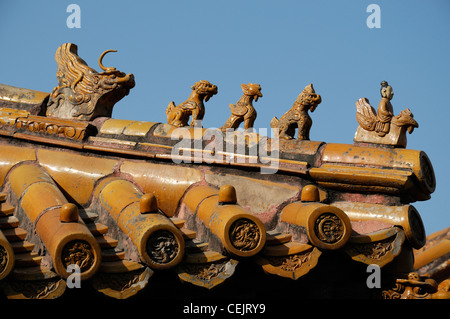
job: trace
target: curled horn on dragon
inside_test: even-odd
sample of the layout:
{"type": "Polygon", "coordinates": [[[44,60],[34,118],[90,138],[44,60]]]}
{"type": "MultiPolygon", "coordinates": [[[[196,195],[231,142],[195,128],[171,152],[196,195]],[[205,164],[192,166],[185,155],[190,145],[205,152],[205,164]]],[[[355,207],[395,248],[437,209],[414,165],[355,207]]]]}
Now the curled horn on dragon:
{"type": "Polygon", "coordinates": [[[102,53],[99,59],[99,65],[103,72],[99,72],[88,66],[86,62],[78,56],[78,49],[76,45],[71,43],[64,43],[56,51],[55,58],[57,65],[57,76],[58,84],[52,91],[47,105],[46,116],[89,121],[101,116],[111,117],[112,111],[115,104],[129,93],[130,89],[135,86],[134,74],[126,74],[113,67],[105,67],[102,62],[105,55],[110,52],[118,52],[115,50],[108,50],[102,53]]]}

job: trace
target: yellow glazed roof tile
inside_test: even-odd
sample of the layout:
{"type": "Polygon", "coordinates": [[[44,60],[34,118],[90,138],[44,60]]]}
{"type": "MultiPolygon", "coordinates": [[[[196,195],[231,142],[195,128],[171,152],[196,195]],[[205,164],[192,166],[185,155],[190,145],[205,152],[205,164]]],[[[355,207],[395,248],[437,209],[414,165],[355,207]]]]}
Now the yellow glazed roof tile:
{"type": "Polygon", "coordinates": [[[136,121],[128,120],[114,119],[110,119],[106,121],[105,121],[101,128],[100,129],[100,133],[103,134],[107,134],[111,135],[116,134],[122,134],[125,128],[129,125],[135,122],[136,121]]]}
{"type": "Polygon", "coordinates": [[[143,122],[137,121],[132,123],[125,128],[123,132],[124,135],[137,136],[145,136],[152,127],[159,123],[153,122],[143,122]]]}

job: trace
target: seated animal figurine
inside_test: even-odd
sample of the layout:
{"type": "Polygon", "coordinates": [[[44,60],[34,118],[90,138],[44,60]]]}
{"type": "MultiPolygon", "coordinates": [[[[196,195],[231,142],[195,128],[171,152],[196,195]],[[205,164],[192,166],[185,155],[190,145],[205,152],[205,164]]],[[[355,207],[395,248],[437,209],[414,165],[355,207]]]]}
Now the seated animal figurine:
{"type": "Polygon", "coordinates": [[[218,90],[217,86],[212,84],[205,80],[198,81],[191,87],[192,93],[186,101],[176,106],[174,102],[170,102],[166,110],[167,120],[169,124],[179,127],[188,126],[189,117],[192,116],[191,122],[190,126],[195,126],[196,122],[203,120],[205,112],[204,102],[207,102],[213,95],[217,94],[218,90]]]}
{"type": "Polygon", "coordinates": [[[321,96],[315,92],[312,84],[308,84],[300,94],[290,110],[285,113],[279,120],[275,116],[272,120],[270,124],[272,128],[278,130],[279,136],[280,138],[289,139],[293,139],[295,134],[295,129],[298,128],[298,140],[309,140],[309,134],[312,124],[312,120],[308,113],[308,109],[312,113],[321,102],[321,96]]]}

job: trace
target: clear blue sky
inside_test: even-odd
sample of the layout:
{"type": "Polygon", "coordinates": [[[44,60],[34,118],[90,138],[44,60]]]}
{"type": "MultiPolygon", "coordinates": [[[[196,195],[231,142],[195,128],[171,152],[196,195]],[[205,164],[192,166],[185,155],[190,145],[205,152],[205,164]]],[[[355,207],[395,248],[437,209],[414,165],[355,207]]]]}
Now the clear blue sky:
{"type": "Polygon", "coordinates": [[[160,122],[166,122],[165,109],[169,102],[181,103],[186,99],[194,82],[203,79],[218,85],[219,93],[206,103],[205,127],[220,127],[229,115],[228,104],[236,102],[241,95],[240,83],[260,83],[264,97],[254,104],[258,112],[255,127],[267,129],[273,116],[280,116],[291,107],[297,96],[307,84],[313,83],[317,93],[321,94],[323,101],[312,115],[311,139],[331,143],[352,143],[357,124],[355,102],[359,97],[367,97],[375,107],[379,101],[380,82],[385,79],[393,86],[395,94],[392,103],[396,114],[409,107],[420,126],[408,139],[408,148],[424,150],[432,160],[437,178],[437,189],[430,201],[413,203],[420,212],[428,234],[450,226],[449,196],[450,192],[449,136],[450,106],[450,0],[397,1],[365,0],[266,1],[262,0],[156,1],[16,1],[0,0],[0,83],[49,92],[56,85],[54,53],[60,44],[70,42],[78,44],[78,53],[90,66],[98,70],[97,58],[105,49],[119,50],[105,57],[104,64],[135,75],[136,87],[114,108],[113,117],[160,122]],[[81,7],[81,28],[68,28],[66,7],[73,2],[81,7]],[[368,28],[366,21],[370,13],[365,10],[372,2],[381,8],[381,28],[368,28]]]}

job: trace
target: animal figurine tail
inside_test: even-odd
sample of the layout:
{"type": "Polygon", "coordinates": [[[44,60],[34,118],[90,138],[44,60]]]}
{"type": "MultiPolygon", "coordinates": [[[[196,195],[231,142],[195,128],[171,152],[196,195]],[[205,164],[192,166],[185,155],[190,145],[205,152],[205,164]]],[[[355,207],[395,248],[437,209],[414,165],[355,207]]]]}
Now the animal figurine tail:
{"type": "Polygon", "coordinates": [[[173,101],[169,103],[166,109],[166,114],[168,123],[170,123],[170,119],[172,111],[175,107],[175,105],[174,101],[173,101]]]}

